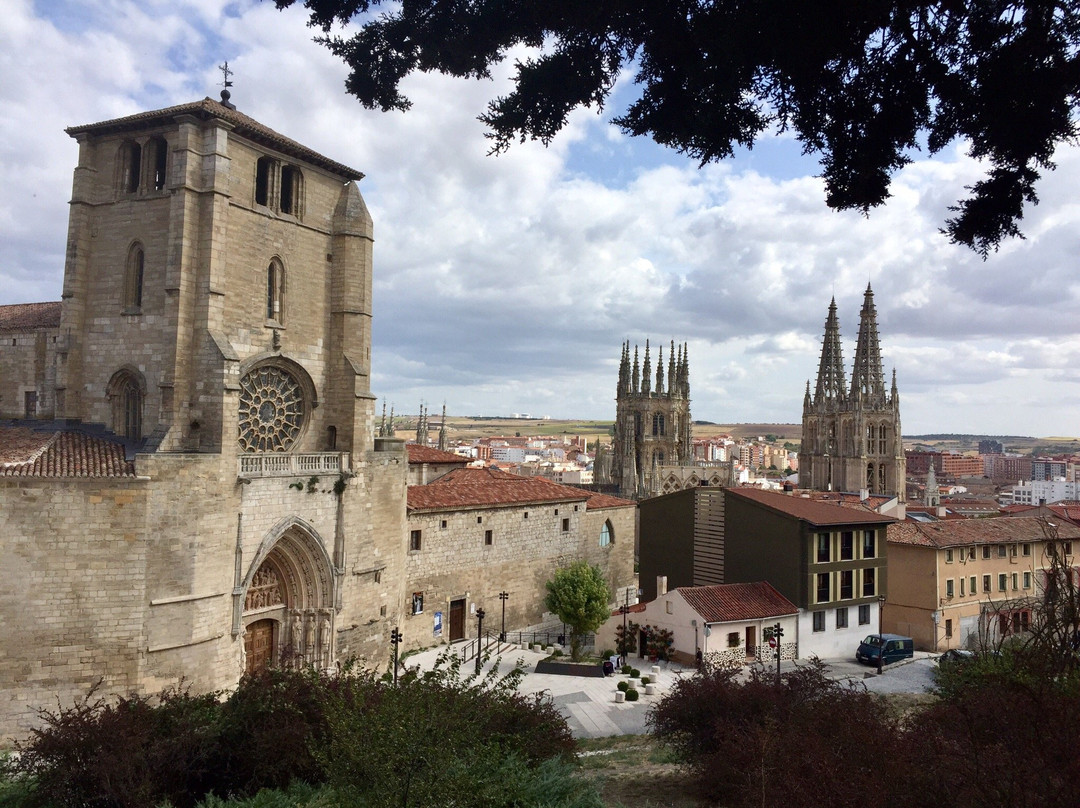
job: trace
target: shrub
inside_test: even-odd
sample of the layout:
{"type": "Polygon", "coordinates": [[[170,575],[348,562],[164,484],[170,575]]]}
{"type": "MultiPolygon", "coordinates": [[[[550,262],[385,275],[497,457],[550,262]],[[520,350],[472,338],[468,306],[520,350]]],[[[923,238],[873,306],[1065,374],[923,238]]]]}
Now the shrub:
{"type": "Polygon", "coordinates": [[[600,658],[603,660],[611,658],[615,654],[614,650],[606,649],[600,652],[600,658]]]}
{"type": "Polygon", "coordinates": [[[626,681],[620,681],[616,684],[617,689],[625,693],[629,688],[629,683],[626,681]]]}
{"type": "Polygon", "coordinates": [[[628,664],[624,664],[621,668],[622,674],[626,675],[630,675],[632,671],[632,667],[628,664]]]}
{"type": "Polygon", "coordinates": [[[637,701],[639,698],[639,693],[636,689],[630,688],[626,690],[625,697],[626,701],[637,701]]]}
{"type": "Polygon", "coordinates": [[[641,674],[639,669],[634,668],[630,670],[630,675],[635,678],[639,678],[641,674]]]}
{"type": "Polygon", "coordinates": [[[552,654],[553,657],[561,657],[564,655],[563,651],[559,649],[555,649],[552,654]]]}
{"type": "Polygon", "coordinates": [[[644,685],[650,684],[652,682],[652,678],[649,676],[642,676],[641,679],[641,683],[644,685]]]}

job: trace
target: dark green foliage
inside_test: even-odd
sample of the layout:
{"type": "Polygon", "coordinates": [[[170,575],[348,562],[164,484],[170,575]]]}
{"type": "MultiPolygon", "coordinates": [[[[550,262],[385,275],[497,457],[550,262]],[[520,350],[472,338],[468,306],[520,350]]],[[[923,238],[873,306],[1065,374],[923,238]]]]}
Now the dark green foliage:
{"type": "Polygon", "coordinates": [[[553,578],[546,583],[547,593],[544,606],[570,628],[571,657],[574,662],[580,661],[582,635],[595,631],[608,619],[611,594],[601,569],[584,561],[578,561],[555,571],[553,578]]]}
{"type": "Polygon", "coordinates": [[[636,678],[640,677],[640,670],[636,668],[631,668],[630,673],[632,677],[636,678]]]}
{"type": "Polygon", "coordinates": [[[888,801],[870,796],[882,793],[882,783],[892,784],[899,760],[898,725],[877,699],[860,687],[839,684],[826,679],[820,666],[812,665],[785,675],[778,687],[771,675],[756,672],[743,684],[728,671],[680,679],[649,715],[650,729],[691,769],[693,785],[703,799],[732,808],[773,805],[789,808],[822,808],[871,804],[891,805],[894,791],[890,785],[888,801]]]}
{"type": "Polygon", "coordinates": [[[616,686],[619,691],[626,692],[629,688],[629,682],[625,681],[619,681],[616,686]]]}
{"type": "Polygon", "coordinates": [[[625,631],[622,624],[616,625],[616,646],[619,654],[624,658],[637,651],[637,641],[640,625],[630,620],[625,631]]]}
{"type": "Polygon", "coordinates": [[[326,786],[315,787],[301,782],[296,782],[284,789],[263,789],[251,796],[224,799],[211,795],[199,803],[197,808],[336,808],[339,804],[333,792],[326,786]]]}
{"type": "Polygon", "coordinates": [[[98,698],[94,690],[70,708],[42,714],[44,723],[19,750],[16,773],[29,778],[36,786],[27,805],[78,806],[82,808],[150,808],[168,800],[176,808],[192,806],[197,798],[208,791],[218,759],[218,703],[215,695],[192,696],[184,689],[166,690],[156,697],[130,696],[109,700],[98,698]]]}
{"type": "Polygon", "coordinates": [[[625,663],[620,669],[622,674],[626,675],[630,675],[633,669],[631,665],[625,663]]]}
{"type": "Polygon", "coordinates": [[[626,701],[631,702],[639,700],[639,691],[632,688],[630,688],[625,691],[625,697],[626,701]]]}
{"type": "MultiPolygon", "coordinates": [[[[483,119],[497,152],[527,137],[549,143],[577,106],[603,108],[621,74],[631,71],[642,91],[614,121],[628,134],[646,136],[704,163],[726,158],[770,131],[793,131],[807,153],[819,155],[830,207],[866,211],[888,199],[891,177],[921,147],[935,154],[958,140],[987,165],[986,177],[970,187],[971,197],[959,202],[945,228],[951,239],[984,254],[1015,234],[1025,205],[1037,202],[1033,186],[1043,170],[1052,169],[1055,146],[1074,137],[1080,77],[1080,6],[1027,0],[983,2],[860,0],[826,3],[786,0],[764,2],[624,0],[602,3],[557,3],[535,0],[384,4],[387,10],[359,18],[359,31],[346,38],[330,35],[332,26],[383,5],[379,0],[305,0],[311,23],[326,32],[320,40],[351,69],[345,88],[369,108],[406,110],[411,103],[399,90],[401,81],[415,70],[482,79],[516,46],[544,47],[516,63],[515,89],[491,102],[483,119]]],[[[275,0],[280,9],[298,0],[275,0]]]]}
{"type": "Polygon", "coordinates": [[[8,779],[0,775],[0,804],[89,808],[188,808],[201,799],[216,807],[215,797],[246,799],[249,808],[276,808],[280,805],[337,806],[353,803],[366,806],[539,805],[594,806],[596,793],[570,776],[575,745],[566,722],[548,697],[519,695],[520,670],[461,678],[460,661],[442,659],[432,672],[406,674],[395,688],[390,679],[361,670],[328,677],[311,671],[271,671],[243,678],[236,691],[223,700],[220,693],[194,697],[182,690],[165,692],[156,697],[97,698],[93,693],[74,707],[43,715],[44,724],[22,747],[8,779]],[[543,794],[553,780],[563,780],[560,802],[501,801],[543,794]],[[317,787],[311,790],[293,780],[306,780],[317,787]]]}

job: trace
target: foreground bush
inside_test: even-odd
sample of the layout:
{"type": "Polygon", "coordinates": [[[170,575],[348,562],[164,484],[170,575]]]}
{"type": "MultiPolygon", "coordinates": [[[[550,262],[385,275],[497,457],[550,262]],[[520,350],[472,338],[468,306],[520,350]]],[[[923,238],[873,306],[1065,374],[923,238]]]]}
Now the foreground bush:
{"type": "Polygon", "coordinates": [[[722,671],[680,680],[648,717],[652,732],[675,752],[691,771],[691,784],[703,799],[732,808],[768,805],[795,808],[825,808],[829,806],[890,805],[893,801],[883,799],[883,784],[894,782],[890,773],[898,761],[898,724],[873,696],[860,687],[829,681],[820,666],[807,666],[784,676],[779,686],[769,674],[754,673],[746,683],[737,682],[732,672],[722,671]]]}
{"type": "Polygon", "coordinates": [[[549,698],[521,696],[515,691],[523,672],[461,677],[459,663],[443,659],[430,673],[404,675],[398,686],[365,670],[327,677],[310,671],[271,671],[243,679],[234,693],[194,696],[181,689],[150,697],[97,698],[93,693],[78,705],[42,715],[43,724],[22,747],[6,789],[28,791],[27,806],[77,806],[81,808],[193,808],[199,800],[251,798],[250,806],[305,805],[414,806],[550,805],[583,808],[594,806],[595,791],[572,778],[574,742],[567,725],[549,698]],[[556,781],[565,781],[561,803],[536,802],[556,781]],[[306,780],[314,788],[289,803],[290,785],[291,780],[306,780]]]}

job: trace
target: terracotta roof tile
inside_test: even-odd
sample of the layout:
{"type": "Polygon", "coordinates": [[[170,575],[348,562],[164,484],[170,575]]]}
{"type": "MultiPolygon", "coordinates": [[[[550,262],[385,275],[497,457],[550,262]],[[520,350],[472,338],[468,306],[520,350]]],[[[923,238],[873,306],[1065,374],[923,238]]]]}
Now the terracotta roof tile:
{"type": "Polygon", "coordinates": [[[574,489],[581,490],[588,495],[587,508],[590,510],[637,506],[634,501],[621,498],[606,494],[589,492],[582,489],[574,489]]]}
{"type": "Polygon", "coordinates": [[[72,136],[83,133],[110,133],[145,127],[159,123],[170,123],[178,115],[190,115],[204,119],[217,118],[232,124],[237,134],[268,145],[286,154],[298,157],[348,179],[358,180],[363,178],[363,173],[332,160],[278,133],[239,111],[228,108],[208,97],[200,101],[187,103],[158,110],[147,111],[124,117],[91,124],[70,127],[65,131],[72,136]]]}
{"type": "Polygon", "coordinates": [[[767,582],[761,582],[689,587],[680,587],[676,589],[707,624],[742,620],[754,620],[796,614],[798,608],[767,582]]]}
{"type": "Polygon", "coordinates": [[[413,443],[406,444],[408,455],[408,463],[413,464],[458,464],[463,465],[469,463],[470,459],[462,456],[413,443]]]}
{"type": "MultiPolygon", "coordinates": [[[[1046,520],[1032,517],[995,518],[955,520],[922,523],[908,521],[889,525],[887,529],[887,541],[891,543],[940,548],[981,544],[1027,542],[1044,540],[1048,537],[1045,528],[1046,520]]],[[[1080,527],[1067,522],[1056,523],[1059,537],[1063,539],[1080,539],[1080,527]]]]}
{"type": "Polygon", "coordinates": [[[749,488],[727,488],[726,493],[755,502],[776,511],[787,514],[808,522],[813,525],[835,525],[891,522],[895,520],[864,508],[849,507],[804,497],[749,488]]]}
{"type": "Polygon", "coordinates": [[[135,477],[134,464],[126,460],[123,444],[74,432],[38,432],[24,427],[0,427],[0,476],[15,477],[135,477]]]}
{"type": "Polygon", "coordinates": [[[41,302],[37,303],[13,304],[0,306],[0,332],[23,331],[59,327],[61,314],[61,302],[41,302]]]}
{"type": "Polygon", "coordinates": [[[540,477],[523,477],[492,468],[463,468],[455,469],[426,485],[407,486],[407,505],[410,510],[425,509],[439,510],[458,508],[520,505],[535,503],[588,500],[589,492],[561,485],[540,477]]]}

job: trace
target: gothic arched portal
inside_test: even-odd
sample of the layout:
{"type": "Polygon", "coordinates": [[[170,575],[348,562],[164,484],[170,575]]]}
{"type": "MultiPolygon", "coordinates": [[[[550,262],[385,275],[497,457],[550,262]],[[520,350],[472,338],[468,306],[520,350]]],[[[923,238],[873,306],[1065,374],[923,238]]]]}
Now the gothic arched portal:
{"type": "Polygon", "coordinates": [[[329,668],[334,659],[334,585],[328,556],[321,542],[302,526],[294,524],[283,530],[277,538],[264,541],[264,549],[256,558],[245,579],[242,618],[244,633],[245,672],[251,673],[269,666],[329,668]]]}

